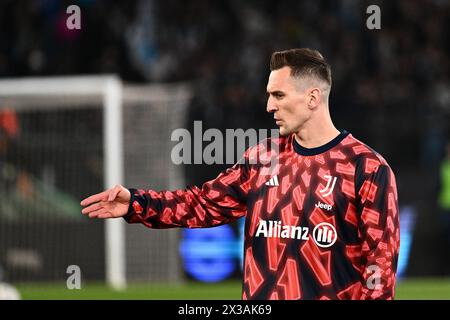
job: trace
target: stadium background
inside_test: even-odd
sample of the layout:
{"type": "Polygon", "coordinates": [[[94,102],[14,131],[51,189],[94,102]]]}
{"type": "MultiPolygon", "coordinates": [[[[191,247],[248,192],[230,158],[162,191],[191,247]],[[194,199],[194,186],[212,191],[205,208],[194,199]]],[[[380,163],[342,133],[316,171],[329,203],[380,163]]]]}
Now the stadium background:
{"type": "MultiPolygon", "coordinates": [[[[204,128],[274,128],[273,120],[265,111],[269,57],[272,51],[295,47],[316,47],[330,62],[334,74],[330,106],[335,125],[349,131],[381,153],[396,173],[401,211],[402,240],[399,291],[399,298],[450,298],[450,246],[449,215],[445,216],[437,201],[441,186],[440,167],[450,135],[449,41],[447,36],[450,2],[445,0],[425,1],[188,1],[107,1],[7,0],[0,3],[0,79],[88,75],[116,75],[124,84],[124,183],[129,186],[160,189],[201,183],[215,177],[226,165],[193,165],[175,166],[170,164],[171,130],[181,127],[193,131],[193,120],[201,120],[204,128]],[[66,7],[76,3],[81,9],[81,30],[68,30],[66,7]],[[381,8],[381,30],[368,30],[366,8],[375,3],[381,8]],[[179,100],[173,98],[180,90],[184,92],[179,100]]],[[[103,222],[86,220],[80,214],[79,200],[103,189],[104,154],[100,103],[89,99],[45,100],[18,102],[27,107],[21,109],[11,100],[0,100],[0,264],[2,280],[17,286],[25,298],[240,298],[240,224],[207,230],[147,230],[140,226],[125,226],[126,277],[131,289],[119,294],[105,286],[105,230],[103,222]],[[66,266],[79,264],[83,277],[83,290],[75,292],[66,289],[66,266]]]]}

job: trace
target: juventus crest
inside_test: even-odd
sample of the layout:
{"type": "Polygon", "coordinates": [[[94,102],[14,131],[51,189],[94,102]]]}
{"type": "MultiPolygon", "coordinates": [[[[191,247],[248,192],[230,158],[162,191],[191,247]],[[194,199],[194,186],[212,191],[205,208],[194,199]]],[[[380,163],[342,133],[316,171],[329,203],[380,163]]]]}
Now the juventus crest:
{"type": "Polygon", "coordinates": [[[323,197],[325,197],[329,195],[333,192],[337,177],[329,176],[330,175],[325,175],[325,178],[328,180],[325,188],[319,191],[323,197]]]}

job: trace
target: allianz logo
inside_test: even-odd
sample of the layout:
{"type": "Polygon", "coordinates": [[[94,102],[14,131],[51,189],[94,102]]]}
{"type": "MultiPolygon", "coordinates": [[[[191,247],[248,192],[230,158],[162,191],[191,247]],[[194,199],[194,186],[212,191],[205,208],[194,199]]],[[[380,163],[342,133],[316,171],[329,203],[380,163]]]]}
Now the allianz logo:
{"type": "Polygon", "coordinates": [[[319,200],[319,202],[315,204],[315,207],[327,210],[327,211],[331,211],[333,207],[332,205],[324,203],[321,203],[319,200]]]}
{"type": "MultiPolygon", "coordinates": [[[[287,238],[308,241],[310,238],[310,231],[309,227],[283,225],[282,221],[260,220],[255,236],[255,237],[276,238],[287,238]]],[[[316,245],[322,248],[329,248],[337,241],[337,233],[336,228],[331,224],[326,222],[322,222],[314,227],[312,234],[312,238],[316,245]]]]}

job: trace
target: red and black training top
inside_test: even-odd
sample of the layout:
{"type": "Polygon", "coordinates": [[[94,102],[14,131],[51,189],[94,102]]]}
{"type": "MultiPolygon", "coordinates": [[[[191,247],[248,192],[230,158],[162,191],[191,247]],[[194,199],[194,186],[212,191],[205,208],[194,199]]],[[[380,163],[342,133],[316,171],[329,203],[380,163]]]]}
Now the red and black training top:
{"type": "Polygon", "coordinates": [[[150,228],[169,228],[176,227],[199,228],[218,226],[246,216],[244,246],[245,260],[242,299],[393,299],[400,239],[397,188],[393,172],[383,157],[347,132],[343,130],[336,138],[321,147],[309,149],[298,144],[293,134],[275,139],[268,139],[247,150],[239,162],[199,188],[195,186],[175,191],[131,190],[130,210],[124,219],[130,223],[141,223],[150,228]],[[261,154],[268,155],[272,161],[254,161],[261,154]]]}

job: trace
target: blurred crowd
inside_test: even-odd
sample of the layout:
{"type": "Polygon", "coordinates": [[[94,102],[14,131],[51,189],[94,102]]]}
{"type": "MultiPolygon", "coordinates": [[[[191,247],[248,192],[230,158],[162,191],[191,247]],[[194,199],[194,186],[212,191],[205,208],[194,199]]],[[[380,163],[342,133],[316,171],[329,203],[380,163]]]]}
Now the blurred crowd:
{"type": "Polygon", "coordinates": [[[332,115],[338,128],[349,130],[384,154],[394,166],[426,167],[438,164],[445,142],[448,137],[450,105],[448,20],[450,4],[444,0],[361,1],[357,0],[333,1],[302,1],[236,0],[222,1],[132,0],[128,1],[86,0],[75,1],[81,7],[81,30],[67,30],[66,25],[67,14],[64,10],[74,1],[45,0],[2,0],[0,4],[0,77],[43,75],[117,73],[127,82],[164,82],[189,81],[194,84],[195,94],[191,110],[191,119],[203,120],[206,127],[227,128],[261,128],[274,127],[271,117],[265,113],[266,97],[265,91],[270,56],[273,51],[296,47],[310,47],[320,50],[332,66],[334,83],[330,102],[332,115]],[[366,26],[366,7],[375,3],[381,8],[381,30],[369,30],[366,26]]]}
{"type": "MultiPolygon", "coordinates": [[[[317,48],[331,64],[333,76],[330,109],[336,127],[345,129],[380,152],[388,161],[396,173],[401,205],[414,203],[420,214],[414,252],[418,253],[410,273],[449,272],[436,252],[441,252],[435,230],[442,225],[447,226],[445,244],[450,232],[450,148],[450,120],[449,42],[448,35],[450,0],[339,0],[281,0],[216,0],[163,0],[1,0],[0,5],[0,78],[52,75],[100,74],[117,74],[128,83],[160,83],[189,82],[195,90],[186,127],[193,127],[193,120],[203,120],[203,128],[275,128],[272,116],[266,113],[266,87],[270,56],[273,51],[297,47],[317,48]],[[68,30],[66,7],[76,3],[81,9],[81,30],[68,30]],[[367,7],[374,4],[381,8],[381,30],[369,30],[366,25],[367,7]],[[440,212],[442,220],[428,218],[432,212],[440,212]]],[[[3,174],[8,173],[1,161],[11,153],[8,142],[19,138],[20,122],[10,111],[0,110],[0,165],[3,174]]],[[[198,184],[216,176],[220,168],[209,166],[187,166],[187,183],[198,184]]],[[[30,177],[17,175],[18,186],[29,191],[30,177]]]]}

